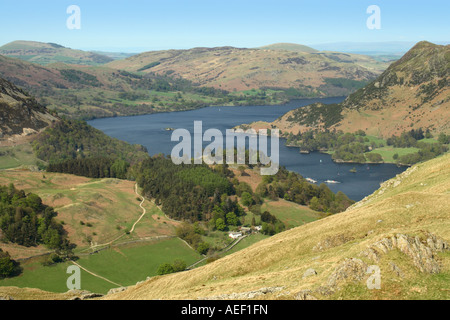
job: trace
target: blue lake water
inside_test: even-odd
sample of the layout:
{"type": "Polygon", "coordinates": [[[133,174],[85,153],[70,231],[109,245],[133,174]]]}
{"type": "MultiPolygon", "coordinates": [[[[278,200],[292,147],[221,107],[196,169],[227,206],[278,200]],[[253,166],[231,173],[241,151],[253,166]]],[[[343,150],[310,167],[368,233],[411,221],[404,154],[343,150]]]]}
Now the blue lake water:
{"type": "MultiPolygon", "coordinates": [[[[259,106],[235,107],[231,106],[219,107],[210,107],[189,111],[153,114],[149,115],[98,119],[88,121],[89,124],[110,136],[134,144],[140,144],[146,147],[151,155],[162,153],[167,155],[171,154],[173,147],[179,143],[170,141],[172,133],[165,128],[181,128],[189,130],[193,134],[194,121],[203,121],[203,132],[210,128],[218,129],[225,133],[225,129],[230,129],[240,124],[258,121],[273,121],[289,111],[315,102],[330,103],[340,103],[345,98],[327,98],[325,99],[314,99],[294,100],[287,104],[278,106],[259,106]]],[[[280,140],[280,165],[284,166],[289,170],[300,173],[304,177],[316,180],[319,184],[327,180],[334,180],[341,183],[328,185],[333,192],[341,191],[354,200],[358,201],[377,190],[381,182],[385,181],[404,171],[406,169],[392,164],[363,165],[334,163],[329,155],[320,153],[300,154],[299,149],[285,146],[284,140],[280,140]],[[357,168],[357,173],[351,173],[349,169],[357,168]]]]}

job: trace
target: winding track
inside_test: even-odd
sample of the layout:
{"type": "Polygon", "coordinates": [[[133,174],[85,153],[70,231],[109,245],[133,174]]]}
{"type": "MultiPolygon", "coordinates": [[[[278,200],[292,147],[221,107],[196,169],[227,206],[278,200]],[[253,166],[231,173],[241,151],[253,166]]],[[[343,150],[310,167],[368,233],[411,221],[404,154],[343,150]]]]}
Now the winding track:
{"type": "Polygon", "coordinates": [[[134,231],[135,227],[139,222],[145,215],[146,213],[146,209],[141,205],[145,202],[145,198],[143,196],[139,195],[138,190],[138,186],[136,182],[135,187],[135,192],[138,196],[143,199],[139,205],[143,211],[142,215],[139,218],[133,225],[131,230],[130,231],[131,234],[134,231]]]}
{"type": "MultiPolygon", "coordinates": [[[[142,206],[145,201],[145,198],[138,193],[138,186],[136,182],[135,187],[135,192],[142,200],[140,204],[139,205],[143,212],[136,222],[133,224],[132,228],[129,233],[133,232],[136,226],[145,215],[146,213],[146,209],[142,206]]],[[[120,287],[122,287],[123,286],[112,281],[94,273],[88,270],[72,260],[71,261],[72,263],[82,269],[86,272],[96,277],[120,287]]],[[[107,243],[98,245],[92,246],[88,248],[93,250],[98,247],[107,246],[111,245],[114,242],[120,239],[127,234],[123,233],[122,235],[115,239],[107,243]]]]}

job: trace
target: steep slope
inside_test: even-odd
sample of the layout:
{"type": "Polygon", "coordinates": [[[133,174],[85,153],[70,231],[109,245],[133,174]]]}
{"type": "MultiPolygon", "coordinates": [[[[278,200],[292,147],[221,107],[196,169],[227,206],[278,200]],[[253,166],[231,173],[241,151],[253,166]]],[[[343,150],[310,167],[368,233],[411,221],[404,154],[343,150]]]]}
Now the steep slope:
{"type": "Polygon", "coordinates": [[[6,139],[18,135],[27,135],[38,131],[46,127],[53,122],[57,120],[57,118],[50,114],[45,107],[38,104],[35,99],[29,96],[23,91],[11,83],[5,80],[0,78],[0,138],[6,139]]]}
{"type": "Polygon", "coordinates": [[[44,65],[56,62],[62,62],[70,64],[93,65],[105,64],[114,60],[108,56],[96,53],[83,51],[69,48],[53,43],[46,43],[30,41],[15,41],[0,47],[0,55],[17,58],[27,61],[44,65]]]}
{"type": "Polygon", "coordinates": [[[366,82],[373,79],[386,68],[387,64],[378,62],[368,57],[356,55],[310,52],[314,50],[304,52],[297,50],[279,50],[277,45],[274,49],[252,49],[229,47],[205,48],[196,48],[188,50],[175,50],[146,52],[123,60],[111,62],[108,66],[129,71],[140,71],[146,73],[169,74],[190,80],[203,86],[210,86],[230,91],[239,91],[264,88],[281,88],[286,89],[293,88],[304,94],[304,96],[313,95],[319,96],[324,95],[341,95],[353,92],[355,88],[349,88],[342,84],[342,79],[351,80],[361,87],[366,82]],[[338,84],[328,79],[338,79],[338,84]]]}
{"type": "Polygon", "coordinates": [[[272,124],[287,132],[295,132],[310,128],[334,128],[352,132],[362,129],[369,134],[384,137],[388,137],[394,134],[399,134],[407,130],[422,128],[436,133],[443,132],[450,133],[450,88],[449,84],[450,68],[450,45],[443,46],[421,41],[399,60],[394,63],[374,81],[352,94],[340,105],[326,106],[319,104],[312,105],[292,111],[277,120],[272,124]]]}
{"type": "Polygon", "coordinates": [[[450,236],[450,194],[450,154],[413,167],[393,179],[382,184],[380,190],[342,213],[281,233],[236,253],[194,270],[152,278],[125,291],[105,297],[109,299],[321,299],[449,299],[448,282],[450,275],[450,257],[448,243],[450,236]],[[381,288],[370,290],[366,285],[370,275],[365,272],[373,264],[381,269],[381,288]]]}

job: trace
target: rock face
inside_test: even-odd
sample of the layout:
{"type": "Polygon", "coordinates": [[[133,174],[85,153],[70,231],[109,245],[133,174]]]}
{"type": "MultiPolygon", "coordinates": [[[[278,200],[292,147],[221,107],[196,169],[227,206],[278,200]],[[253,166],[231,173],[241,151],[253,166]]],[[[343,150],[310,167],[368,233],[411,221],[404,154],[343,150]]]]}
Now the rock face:
{"type": "Polygon", "coordinates": [[[331,287],[335,287],[342,281],[354,281],[358,282],[364,279],[368,266],[362,260],[354,258],[349,259],[345,259],[335,270],[331,275],[328,280],[327,285],[331,287]]]}
{"type": "Polygon", "coordinates": [[[312,295],[312,291],[310,290],[305,290],[298,292],[294,297],[295,300],[317,300],[317,298],[316,298],[312,295]]]}
{"type": "Polygon", "coordinates": [[[29,96],[23,91],[11,83],[5,80],[0,78],[0,138],[4,138],[15,135],[28,135],[36,132],[57,120],[57,118],[51,115],[46,108],[38,104],[35,99],[29,96]]]}
{"type": "Polygon", "coordinates": [[[67,300],[85,300],[102,297],[103,296],[102,294],[94,293],[84,290],[69,290],[67,293],[67,294],[73,296],[67,300]]]}
{"type": "Polygon", "coordinates": [[[306,270],[302,277],[303,279],[311,276],[317,275],[317,273],[315,269],[311,268],[310,268],[306,270]]]}
{"type": "Polygon", "coordinates": [[[128,288],[124,287],[118,287],[120,288],[116,288],[110,289],[107,294],[108,295],[118,293],[126,290],[128,288]]]}
{"type": "MultiPolygon", "coordinates": [[[[365,250],[360,253],[360,256],[367,258],[375,263],[379,262],[383,254],[387,254],[390,250],[399,250],[410,258],[415,266],[422,272],[427,273],[440,273],[440,266],[438,262],[435,258],[435,254],[449,249],[449,245],[445,241],[430,233],[426,233],[426,239],[423,239],[403,234],[397,234],[391,237],[384,238],[372,244],[365,250]]],[[[313,291],[309,290],[303,290],[294,295],[295,300],[317,300],[316,295],[329,296],[335,293],[344,284],[350,282],[358,283],[368,278],[368,271],[369,265],[358,258],[348,258],[337,265],[337,266],[324,284],[313,291]]],[[[390,268],[398,277],[403,278],[404,276],[403,272],[392,260],[389,264],[390,268]]],[[[314,269],[308,269],[303,278],[304,279],[306,274],[313,274],[314,269]]]]}
{"type": "Polygon", "coordinates": [[[385,238],[375,243],[361,253],[361,255],[366,257],[375,262],[379,261],[382,254],[385,254],[392,250],[397,249],[411,258],[414,264],[421,272],[432,273],[440,273],[440,267],[435,258],[435,252],[441,252],[449,248],[446,242],[432,234],[427,234],[427,240],[422,240],[418,237],[413,237],[402,234],[398,234],[389,238],[385,238]]]}

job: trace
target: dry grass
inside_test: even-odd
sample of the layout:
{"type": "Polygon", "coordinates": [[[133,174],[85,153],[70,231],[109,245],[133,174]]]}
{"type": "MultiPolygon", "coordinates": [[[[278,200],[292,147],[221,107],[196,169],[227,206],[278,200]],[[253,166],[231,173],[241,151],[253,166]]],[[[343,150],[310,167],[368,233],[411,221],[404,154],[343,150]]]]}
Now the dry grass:
{"type": "Polygon", "coordinates": [[[148,52],[125,59],[111,62],[106,66],[129,71],[136,71],[152,62],[161,61],[159,65],[144,71],[164,74],[169,70],[174,71],[173,75],[179,76],[205,86],[210,86],[230,91],[241,91],[266,87],[286,88],[293,87],[298,88],[299,83],[305,86],[309,85],[316,88],[325,83],[324,78],[337,78],[348,77],[348,72],[352,73],[355,80],[365,80],[382,72],[389,64],[377,62],[369,57],[357,55],[351,55],[351,63],[339,62],[321,55],[299,52],[273,50],[222,48],[214,49],[178,51],[174,50],[148,52]],[[295,62],[297,60],[309,62],[304,64],[295,62]],[[330,67],[325,70],[323,66],[325,62],[330,67]],[[353,68],[357,68],[361,72],[357,75],[353,68]]]}
{"type": "MultiPolygon", "coordinates": [[[[337,265],[345,258],[358,258],[360,252],[376,241],[397,233],[412,235],[422,235],[426,232],[430,232],[448,241],[450,237],[449,209],[450,197],[450,154],[417,166],[417,169],[411,169],[387,183],[365,201],[343,213],[325,218],[288,231],[262,241],[248,248],[200,268],[187,272],[159,277],[155,277],[122,293],[106,297],[112,299],[191,299],[256,290],[265,287],[285,287],[280,298],[291,299],[298,291],[306,289],[314,289],[324,284],[337,265]],[[351,240],[345,243],[323,251],[313,251],[314,246],[325,238],[334,236],[345,233],[351,240]],[[307,268],[314,268],[319,275],[305,279],[301,278],[307,268]]],[[[368,290],[359,284],[346,287],[330,298],[365,298],[372,299],[395,298],[417,298],[433,296],[448,298],[448,284],[445,280],[449,272],[449,254],[439,255],[442,273],[434,277],[417,272],[409,258],[399,252],[394,252],[398,263],[405,269],[406,277],[401,284],[396,283],[393,275],[387,270],[387,260],[390,256],[380,262],[383,276],[382,290],[368,290]],[[426,290],[422,289],[428,284],[434,289],[426,290]],[[428,282],[422,283],[428,277],[428,282]]],[[[277,294],[266,294],[263,298],[276,299],[277,294]]]]}
{"type": "MultiPolygon", "coordinates": [[[[79,249],[90,245],[90,240],[99,244],[108,242],[125,233],[143,213],[134,190],[134,182],[130,181],[113,179],[93,179],[66,174],[34,172],[23,170],[5,170],[0,172],[0,185],[14,184],[16,188],[35,193],[41,197],[44,204],[54,207],[58,214],[56,219],[63,222],[71,242],[76,243],[79,249]]],[[[175,228],[174,223],[170,222],[152,202],[146,201],[144,205],[148,213],[136,227],[136,232],[131,235],[140,238],[175,234],[175,228]]],[[[25,249],[19,246],[1,244],[1,248],[6,248],[14,258],[22,258],[45,252],[44,248],[38,247],[25,249]]]]}
{"type": "MultiPolygon", "coordinates": [[[[336,267],[346,258],[360,258],[369,264],[371,262],[360,256],[360,252],[380,239],[399,233],[422,237],[426,232],[430,232],[447,241],[450,239],[449,207],[450,199],[450,155],[446,155],[413,167],[395,178],[385,183],[377,192],[343,213],[328,217],[282,233],[259,242],[247,248],[192,271],[162,276],[154,277],[123,292],[108,296],[107,299],[192,299],[212,297],[235,293],[244,293],[266,287],[284,287],[281,291],[258,296],[257,299],[293,299],[298,291],[309,289],[314,290],[325,284],[336,267]],[[345,235],[345,241],[337,241],[323,250],[313,249],[317,244],[325,239],[331,239],[340,235],[345,235]],[[317,275],[302,279],[303,274],[309,268],[315,268],[317,275]]],[[[419,272],[410,259],[399,251],[394,250],[383,256],[379,263],[382,274],[382,290],[368,290],[364,282],[354,283],[343,283],[335,294],[328,296],[314,294],[317,298],[328,299],[449,299],[450,254],[447,252],[436,255],[442,270],[439,274],[426,274],[419,272]],[[389,262],[394,262],[402,269],[403,279],[396,276],[389,268],[389,262]]],[[[17,299],[36,299],[35,289],[21,291],[15,288],[1,288],[0,292],[7,294],[10,290],[17,299]]],[[[66,296],[47,293],[38,296],[42,298],[61,299],[66,296]]]]}

